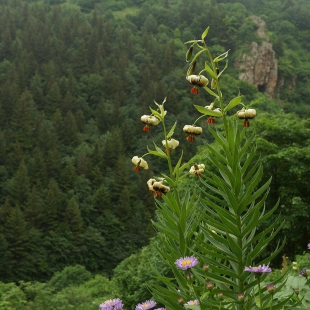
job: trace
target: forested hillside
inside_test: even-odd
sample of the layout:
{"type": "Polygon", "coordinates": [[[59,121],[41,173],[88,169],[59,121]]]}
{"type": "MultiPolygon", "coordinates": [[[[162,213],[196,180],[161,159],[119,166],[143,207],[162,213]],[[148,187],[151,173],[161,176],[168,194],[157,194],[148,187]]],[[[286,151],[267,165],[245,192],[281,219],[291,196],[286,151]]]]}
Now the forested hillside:
{"type": "MultiPolygon", "coordinates": [[[[210,26],[209,43],[212,52],[221,53],[229,49],[229,68],[222,81],[226,97],[243,94],[246,102],[256,107],[261,115],[253,126],[259,138],[258,145],[268,175],[276,177],[271,190],[271,201],[281,196],[283,217],[287,217],[286,232],[295,231],[294,236],[289,236],[286,251],[292,255],[298,253],[309,236],[309,229],[305,224],[310,218],[309,171],[309,115],[310,41],[310,4],[308,0],[250,0],[230,1],[202,0],[178,1],[166,0],[42,1],[0,0],[0,263],[0,281],[7,282],[25,280],[47,281],[56,272],[67,266],[79,264],[91,272],[112,276],[113,270],[122,260],[149,243],[149,238],[155,234],[150,221],[154,216],[155,206],[145,184],[152,172],[133,173],[130,157],[145,153],[149,138],[142,130],[141,115],[148,113],[153,100],[160,102],[167,96],[171,124],[176,118],[180,124],[191,123],[195,113],[192,104],[206,105],[209,97],[202,92],[197,96],[191,94],[185,75],[187,68],[184,42],[200,34],[206,27],[210,26]],[[266,23],[266,30],[279,64],[277,88],[272,99],[252,85],[237,79],[238,73],[233,64],[242,51],[246,51],[250,42],[262,40],[257,36],[257,26],[250,17],[254,14],[260,16],[266,23]]],[[[194,156],[198,143],[184,145],[185,159],[194,156]]],[[[153,174],[161,171],[160,163],[153,160],[153,174]]],[[[157,130],[152,128],[152,139],[156,140],[157,130]]],[[[180,139],[185,139],[180,130],[175,136],[180,139]]]]}

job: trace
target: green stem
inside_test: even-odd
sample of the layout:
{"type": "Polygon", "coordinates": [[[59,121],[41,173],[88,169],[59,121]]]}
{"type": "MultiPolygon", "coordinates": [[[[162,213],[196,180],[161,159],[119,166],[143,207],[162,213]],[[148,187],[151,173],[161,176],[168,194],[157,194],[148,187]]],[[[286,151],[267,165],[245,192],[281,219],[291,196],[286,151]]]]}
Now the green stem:
{"type": "Polygon", "coordinates": [[[201,119],[204,117],[209,116],[207,115],[203,115],[199,117],[198,117],[193,124],[194,125],[201,119]]]}
{"type": "Polygon", "coordinates": [[[257,279],[258,280],[258,284],[259,296],[259,308],[262,309],[262,300],[261,296],[262,298],[261,294],[260,279],[260,274],[257,279]]]}
{"type": "Polygon", "coordinates": [[[216,80],[216,86],[218,95],[218,99],[220,103],[220,107],[223,114],[223,122],[226,136],[228,139],[228,127],[226,118],[226,114],[224,112],[224,108],[223,99],[219,84],[219,80],[217,77],[217,72],[213,58],[205,42],[204,41],[204,46],[207,53],[209,57],[212,67],[214,74],[215,72],[216,77],[215,82],[216,80]]]}
{"type": "MultiPolygon", "coordinates": [[[[238,265],[238,294],[243,294],[244,292],[244,281],[241,280],[241,276],[244,270],[244,265],[243,254],[240,258],[239,256],[238,265]]],[[[243,250],[243,244],[241,236],[242,236],[242,225],[241,216],[236,214],[236,219],[237,227],[239,232],[239,236],[236,236],[237,240],[237,243],[240,249],[243,250]]],[[[243,304],[238,304],[238,306],[239,310],[240,310],[243,308],[243,304]]]]}
{"type": "Polygon", "coordinates": [[[166,126],[164,121],[164,117],[162,121],[163,126],[165,141],[167,143],[165,143],[167,159],[169,168],[170,176],[173,181],[174,179],[173,170],[172,165],[170,153],[170,150],[168,146],[167,137],[167,133],[166,126]]]}

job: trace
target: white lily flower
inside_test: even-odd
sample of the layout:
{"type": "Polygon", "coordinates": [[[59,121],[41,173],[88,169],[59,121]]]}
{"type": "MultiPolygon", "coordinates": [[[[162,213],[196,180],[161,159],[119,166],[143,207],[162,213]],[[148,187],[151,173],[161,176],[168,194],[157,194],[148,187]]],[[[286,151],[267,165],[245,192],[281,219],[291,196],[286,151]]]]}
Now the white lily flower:
{"type": "Polygon", "coordinates": [[[132,163],[135,165],[134,170],[138,172],[140,171],[140,167],[144,169],[148,169],[148,165],[146,161],[144,159],[137,156],[134,156],[132,159],[132,163]]]}

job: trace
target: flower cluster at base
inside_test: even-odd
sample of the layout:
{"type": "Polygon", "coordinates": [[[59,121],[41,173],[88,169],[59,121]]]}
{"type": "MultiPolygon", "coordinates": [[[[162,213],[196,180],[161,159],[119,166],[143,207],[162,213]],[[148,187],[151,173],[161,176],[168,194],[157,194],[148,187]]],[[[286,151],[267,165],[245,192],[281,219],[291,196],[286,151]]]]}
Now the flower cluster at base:
{"type": "Polygon", "coordinates": [[[197,164],[193,166],[190,169],[189,173],[196,176],[197,177],[201,177],[202,173],[204,172],[205,166],[204,164],[197,164]]]}
{"type": "Polygon", "coordinates": [[[197,258],[193,256],[189,256],[191,257],[186,257],[182,258],[182,257],[176,260],[175,263],[175,264],[179,269],[186,270],[196,266],[199,263],[197,258]]]}
{"type": "Polygon", "coordinates": [[[201,135],[202,133],[202,129],[201,127],[197,127],[194,125],[185,125],[183,128],[183,132],[189,133],[190,134],[187,138],[186,140],[190,142],[195,142],[195,135],[201,135]]]}
{"type": "Polygon", "coordinates": [[[170,187],[164,185],[163,182],[164,181],[158,181],[155,179],[151,179],[147,181],[148,189],[149,187],[149,192],[153,194],[155,198],[156,197],[161,198],[163,193],[164,195],[170,191],[170,187]]]}
{"type": "Polygon", "coordinates": [[[134,156],[132,159],[132,163],[136,166],[132,169],[138,172],[140,172],[140,167],[147,170],[148,169],[148,165],[146,161],[144,159],[137,156],[134,156]]]}
{"type": "Polygon", "coordinates": [[[152,300],[148,300],[144,302],[137,305],[135,309],[136,310],[147,310],[155,307],[156,306],[156,302],[152,300]]]}
{"type": "Polygon", "coordinates": [[[259,274],[265,273],[269,273],[273,270],[268,266],[270,265],[259,265],[258,267],[254,267],[250,266],[249,267],[245,267],[244,271],[246,271],[259,274]]]}
{"type": "Polygon", "coordinates": [[[115,299],[111,299],[106,301],[102,304],[99,305],[100,309],[101,310],[122,310],[123,308],[123,304],[121,299],[117,298],[115,299]]]}

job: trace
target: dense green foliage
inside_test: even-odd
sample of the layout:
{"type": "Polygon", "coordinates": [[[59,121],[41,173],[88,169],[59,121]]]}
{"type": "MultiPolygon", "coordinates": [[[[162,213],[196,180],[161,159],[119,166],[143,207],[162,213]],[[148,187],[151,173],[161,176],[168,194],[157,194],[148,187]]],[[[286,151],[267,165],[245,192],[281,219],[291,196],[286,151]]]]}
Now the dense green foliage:
{"type": "MultiPolygon", "coordinates": [[[[145,150],[147,140],[141,133],[140,116],[148,112],[148,107],[154,100],[161,101],[166,95],[174,109],[171,117],[181,123],[190,123],[194,113],[192,103],[203,105],[209,99],[205,93],[189,100],[189,86],[184,78],[184,41],[196,36],[209,24],[212,49],[219,52],[231,49],[229,61],[233,62],[239,51],[245,49],[249,41],[257,39],[255,26],[248,17],[255,12],[265,20],[279,63],[278,105],[246,83],[236,80],[237,72],[230,66],[229,74],[222,77],[222,90],[244,95],[247,103],[252,102],[273,115],[266,114],[258,119],[256,130],[261,142],[262,161],[268,173],[277,178],[271,189],[272,204],[279,195],[283,201],[282,215],[287,218],[287,233],[295,229],[296,233],[288,235],[287,253],[294,255],[304,246],[309,227],[301,227],[300,222],[309,217],[308,177],[309,173],[308,157],[309,123],[294,116],[278,115],[279,105],[287,112],[294,112],[301,116],[309,116],[309,43],[306,39],[310,31],[309,26],[310,6],[307,0],[275,1],[208,1],[198,0],[184,1],[156,0],[96,1],[83,0],[71,1],[56,0],[40,1],[0,0],[0,223],[0,280],[5,282],[16,281],[46,281],[57,271],[63,270],[66,266],[80,264],[90,272],[111,276],[113,269],[125,258],[147,244],[154,232],[150,219],[154,217],[155,206],[144,185],[150,173],[140,175],[131,173],[130,157],[145,150]]],[[[184,158],[188,159],[196,153],[192,144],[184,148],[184,158]]],[[[156,174],[162,169],[155,159],[153,165],[156,174]]],[[[180,133],[176,133],[176,138],[185,139],[180,133]]]]}

